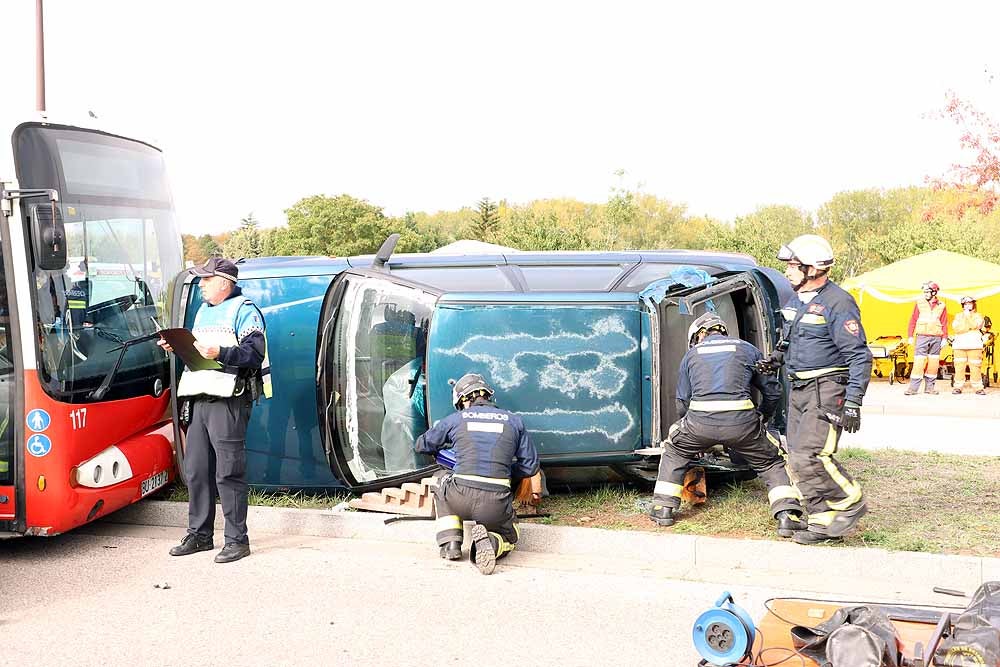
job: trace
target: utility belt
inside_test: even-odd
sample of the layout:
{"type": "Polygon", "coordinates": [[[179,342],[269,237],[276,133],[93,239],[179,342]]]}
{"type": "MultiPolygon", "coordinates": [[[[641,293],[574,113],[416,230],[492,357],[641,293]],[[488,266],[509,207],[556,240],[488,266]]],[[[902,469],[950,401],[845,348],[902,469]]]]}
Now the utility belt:
{"type": "Polygon", "coordinates": [[[190,424],[192,415],[193,406],[194,402],[205,403],[212,403],[237,399],[245,400],[251,402],[256,402],[261,394],[261,385],[259,373],[255,373],[249,377],[238,376],[236,381],[233,395],[225,397],[206,394],[199,394],[191,396],[179,397],[178,412],[178,418],[181,426],[186,427],[190,424]]]}
{"type": "Polygon", "coordinates": [[[792,389],[800,389],[812,386],[818,387],[820,381],[834,382],[834,383],[846,386],[849,382],[849,375],[838,371],[827,374],[808,377],[796,377],[794,373],[789,373],[789,379],[792,389]]]}
{"type": "Polygon", "coordinates": [[[505,478],[496,478],[466,474],[453,473],[449,476],[454,482],[464,486],[489,491],[494,491],[501,492],[505,491],[509,492],[511,484],[510,480],[505,478]]]}

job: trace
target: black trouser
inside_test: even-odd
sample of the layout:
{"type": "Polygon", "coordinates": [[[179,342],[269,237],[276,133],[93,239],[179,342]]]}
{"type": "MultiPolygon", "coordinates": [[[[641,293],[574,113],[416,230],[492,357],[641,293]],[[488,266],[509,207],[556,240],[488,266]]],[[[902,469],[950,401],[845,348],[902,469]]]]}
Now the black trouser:
{"type": "Polygon", "coordinates": [[[246,465],[245,437],[252,406],[250,396],[217,399],[200,397],[193,399],[184,455],[184,468],[189,494],[189,533],[208,538],[213,536],[217,491],[221,502],[225,519],[225,543],[249,543],[246,522],[248,503],[248,487],[245,477],[246,465]]]}
{"type": "Polygon", "coordinates": [[[488,490],[451,475],[442,477],[435,491],[434,501],[437,519],[437,544],[442,545],[452,541],[463,541],[463,521],[470,520],[485,526],[491,535],[497,557],[501,557],[513,549],[519,538],[512,501],[513,495],[510,488],[497,486],[488,490]]]}
{"type": "Polygon", "coordinates": [[[837,450],[842,429],[825,420],[825,413],[841,414],[845,400],[847,376],[834,375],[803,381],[793,379],[789,401],[787,438],[790,466],[797,480],[809,517],[810,528],[820,532],[832,522],[838,512],[849,512],[857,509],[863,501],[862,489],[833,457],[837,450]]]}
{"type": "Polygon", "coordinates": [[[777,440],[767,432],[757,413],[747,411],[745,419],[733,424],[720,424],[717,420],[699,418],[698,413],[690,412],[670,428],[664,453],[661,457],[654,495],[654,502],[674,509],[680,506],[685,473],[692,461],[705,451],[717,444],[721,444],[744,459],[766,484],[772,516],[787,510],[801,512],[798,492],[789,478],[777,440]]]}

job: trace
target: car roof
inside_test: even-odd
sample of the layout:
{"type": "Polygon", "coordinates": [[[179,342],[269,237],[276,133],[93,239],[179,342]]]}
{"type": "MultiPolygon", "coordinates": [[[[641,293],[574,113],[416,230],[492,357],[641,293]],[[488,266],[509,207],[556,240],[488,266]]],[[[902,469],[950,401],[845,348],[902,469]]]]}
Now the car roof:
{"type": "MultiPolygon", "coordinates": [[[[619,266],[622,274],[599,291],[620,289],[626,275],[631,275],[643,265],[689,266],[714,274],[748,269],[758,266],[753,258],[744,254],[691,250],[643,250],[614,252],[602,251],[570,251],[518,252],[503,254],[481,254],[441,255],[426,253],[403,253],[392,255],[387,264],[390,275],[395,269],[410,276],[408,269],[453,269],[493,267],[576,267],[581,268],[619,266]]],[[[276,277],[335,275],[348,268],[369,268],[375,255],[363,255],[346,258],[319,256],[297,257],[276,257],[249,259],[240,262],[240,279],[258,279],[276,277]]],[[[641,290],[644,283],[623,289],[628,292],[641,290]]],[[[498,286],[498,291],[511,291],[508,285],[501,290],[498,286]]],[[[430,279],[427,284],[434,286],[434,280],[430,279]]]]}

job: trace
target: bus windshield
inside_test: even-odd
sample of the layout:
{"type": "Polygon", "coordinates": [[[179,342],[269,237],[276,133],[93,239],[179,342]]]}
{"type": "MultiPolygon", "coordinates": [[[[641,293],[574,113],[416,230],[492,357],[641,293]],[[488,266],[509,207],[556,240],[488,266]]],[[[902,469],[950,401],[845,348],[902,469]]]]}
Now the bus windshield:
{"type": "MultiPolygon", "coordinates": [[[[169,384],[169,360],[152,340],[129,347],[107,394],[92,396],[117,361],[122,342],[156,331],[165,318],[170,280],[182,269],[181,246],[160,151],[144,144],[108,135],[65,128],[27,126],[15,133],[15,155],[21,187],[57,189],[60,193],[59,214],[65,227],[66,265],[62,270],[34,269],[34,292],[40,380],[48,393],[57,400],[73,403],[157,395],[169,384]]],[[[48,205],[36,200],[22,205],[27,221],[48,205]]]]}

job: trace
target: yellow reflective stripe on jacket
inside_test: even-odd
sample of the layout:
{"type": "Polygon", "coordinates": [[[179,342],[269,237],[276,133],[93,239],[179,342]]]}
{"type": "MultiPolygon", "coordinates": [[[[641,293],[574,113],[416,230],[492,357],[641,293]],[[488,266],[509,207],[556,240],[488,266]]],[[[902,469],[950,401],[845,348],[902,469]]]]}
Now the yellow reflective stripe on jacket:
{"type": "Polygon", "coordinates": [[[704,412],[715,412],[745,410],[752,410],[756,407],[750,399],[745,399],[741,400],[722,400],[712,401],[692,400],[689,405],[689,410],[704,412]]]}
{"type": "Polygon", "coordinates": [[[682,496],[683,486],[672,482],[658,480],[655,485],[654,490],[654,495],[659,495],[679,498],[682,496]]]}
{"type": "Polygon", "coordinates": [[[71,309],[86,309],[86,301],[80,300],[67,300],[67,306],[71,309]]]}
{"type": "Polygon", "coordinates": [[[801,323],[809,324],[822,325],[826,324],[828,322],[824,316],[816,314],[809,313],[802,316],[801,323]]]}
{"type": "Polygon", "coordinates": [[[781,500],[790,499],[798,500],[800,496],[794,487],[789,485],[780,485],[782,486],[777,486],[768,491],[768,498],[769,504],[773,505],[781,500]]]}
{"type": "Polygon", "coordinates": [[[812,379],[837,372],[841,372],[849,370],[847,367],[832,367],[830,368],[826,368],[804,371],[790,372],[789,374],[792,379],[812,379]]]}
{"type": "Polygon", "coordinates": [[[440,532],[448,530],[462,530],[463,528],[462,521],[458,515],[448,515],[437,518],[435,524],[436,532],[440,532]]]}
{"type": "Polygon", "coordinates": [[[509,488],[511,484],[509,479],[499,478],[495,478],[466,474],[455,474],[454,477],[465,480],[486,483],[508,487],[509,488]]]}

